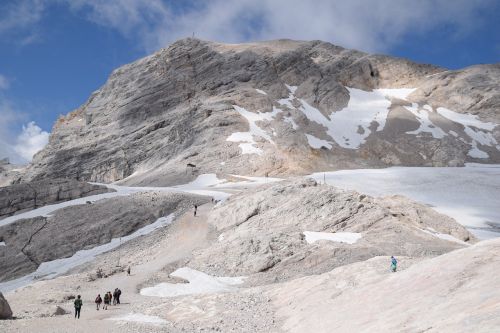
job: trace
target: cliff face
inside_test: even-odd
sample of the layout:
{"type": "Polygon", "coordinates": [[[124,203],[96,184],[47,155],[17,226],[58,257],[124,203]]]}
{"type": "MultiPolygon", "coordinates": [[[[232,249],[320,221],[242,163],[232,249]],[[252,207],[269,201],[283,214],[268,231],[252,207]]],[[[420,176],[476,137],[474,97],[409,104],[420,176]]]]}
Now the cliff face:
{"type": "Polygon", "coordinates": [[[61,177],[104,182],[123,180],[130,184],[151,184],[162,185],[186,182],[195,173],[224,173],[268,175],[298,174],[335,168],[378,167],[394,165],[459,166],[466,162],[500,163],[500,83],[500,65],[484,65],[453,71],[381,55],[371,55],[318,41],[304,42],[285,40],[244,44],[221,44],[185,38],[152,55],[115,70],[102,88],[94,93],[84,105],[58,120],[53,129],[48,146],[35,156],[24,177],[24,181],[61,177]]]}

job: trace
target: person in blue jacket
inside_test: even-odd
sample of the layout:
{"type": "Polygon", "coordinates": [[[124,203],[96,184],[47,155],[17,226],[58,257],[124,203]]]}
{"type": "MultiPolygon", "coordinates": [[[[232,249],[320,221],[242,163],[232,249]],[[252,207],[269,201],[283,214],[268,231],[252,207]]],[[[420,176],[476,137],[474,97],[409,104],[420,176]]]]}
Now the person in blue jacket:
{"type": "Polygon", "coordinates": [[[392,272],[396,272],[397,268],[397,261],[395,257],[393,256],[391,256],[391,268],[392,272]]]}

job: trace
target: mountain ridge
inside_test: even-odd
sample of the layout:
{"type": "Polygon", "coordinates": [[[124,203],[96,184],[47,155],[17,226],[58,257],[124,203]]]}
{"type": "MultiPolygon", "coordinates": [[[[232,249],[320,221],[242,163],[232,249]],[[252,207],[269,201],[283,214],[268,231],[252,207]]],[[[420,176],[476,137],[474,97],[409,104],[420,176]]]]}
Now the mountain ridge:
{"type": "MultiPolygon", "coordinates": [[[[190,181],[195,174],[207,173],[269,175],[293,175],[333,169],[402,165],[411,166],[459,166],[467,162],[500,163],[500,136],[498,108],[500,104],[500,65],[477,65],[455,72],[431,65],[413,63],[407,59],[368,54],[319,41],[306,42],[283,40],[241,44],[223,44],[188,38],[176,42],[165,49],[114,70],[106,83],[79,108],[56,121],[47,147],[35,156],[22,181],[61,177],[104,182],[122,181],[128,184],[146,185],[151,184],[170,185],[190,181]],[[355,102],[348,87],[369,93],[381,88],[416,88],[408,100],[389,96],[361,96],[361,104],[364,98],[375,98],[374,103],[390,102],[380,121],[373,119],[349,132],[344,145],[324,131],[330,126],[344,123],[332,121],[332,117],[348,109],[350,102],[355,102]],[[261,116],[254,125],[260,129],[261,137],[246,129],[252,126],[234,107],[244,108],[250,117],[261,116]],[[305,103],[324,116],[323,120],[312,119],[305,114],[305,103]],[[353,136],[362,137],[359,149],[345,148],[353,136]],[[455,119],[465,112],[481,118],[455,119]],[[244,153],[242,146],[252,146],[254,153],[244,153]],[[453,111],[447,119],[439,108],[453,111]],[[236,138],[228,139],[235,133],[245,133],[236,138]],[[438,126],[444,134],[432,132],[438,126]],[[194,172],[186,164],[196,165],[194,172]]],[[[347,114],[349,120],[356,110],[347,114]]]]}

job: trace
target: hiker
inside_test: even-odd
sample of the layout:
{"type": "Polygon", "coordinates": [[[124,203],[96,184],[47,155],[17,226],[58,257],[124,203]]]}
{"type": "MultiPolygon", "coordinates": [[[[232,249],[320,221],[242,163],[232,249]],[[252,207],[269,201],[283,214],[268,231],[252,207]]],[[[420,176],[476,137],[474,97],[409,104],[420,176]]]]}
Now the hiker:
{"type": "Polygon", "coordinates": [[[101,302],[102,304],[102,299],[100,295],[101,294],[98,294],[95,300],[96,305],[96,309],[99,310],[100,308],[101,302]]]}
{"type": "Polygon", "coordinates": [[[397,261],[395,257],[393,256],[391,256],[391,268],[392,272],[396,272],[397,268],[397,261]]]}
{"type": "Polygon", "coordinates": [[[107,293],[105,293],[104,298],[104,302],[103,309],[106,310],[107,310],[107,308],[110,302],[109,294],[107,293]]]}
{"type": "Polygon", "coordinates": [[[195,203],[194,208],[194,215],[196,218],[197,210],[197,206],[195,203]]]}
{"type": "Polygon", "coordinates": [[[113,305],[116,305],[117,303],[117,294],[118,288],[115,288],[114,292],[113,293],[113,305]]]}
{"type": "Polygon", "coordinates": [[[131,267],[129,266],[128,265],[127,271],[127,275],[131,276],[130,275],[131,271],[131,267]]]}
{"type": "Polygon", "coordinates": [[[81,299],[81,295],[78,295],[74,302],[75,312],[75,319],[78,318],[79,320],[80,316],[81,308],[83,304],[82,300],[81,299]]]}
{"type": "Polygon", "coordinates": [[[117,289],[117,294],[116,298],[117,304],[120,304],[120,301],[121,291],[118,287],[117,289]]]}
{"type": "Polygon", "coordinates": [[[111,305],[113,300],[113,296],[111,292],[109,291],[108,290],[109,304],[111,305]]]}

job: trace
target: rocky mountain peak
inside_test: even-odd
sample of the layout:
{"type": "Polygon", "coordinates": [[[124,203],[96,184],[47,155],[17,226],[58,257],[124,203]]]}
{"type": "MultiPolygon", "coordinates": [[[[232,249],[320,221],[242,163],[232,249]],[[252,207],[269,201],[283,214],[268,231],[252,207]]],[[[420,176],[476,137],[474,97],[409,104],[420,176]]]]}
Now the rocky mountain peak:
{"type": "Polygon", "coordinates": [[[500,71],[498,65],[480,65],[454,71],[382,55],[374,55],[347,49],[324,42],[281,40],[241,44],[224,44],[189,38],[180,40],[149,56],[115,70],[103,87],[93,93],[85,104],[57,121],[47,147],[36,155],[23,180],[60,177],[104,182],[121,181],[132,184],[153,184],[162,185],[186,182],[198,173],[226,173],[266,175],[300,174],[336,168],[377,167],[396,165],[421,166],[458,166],[468,162],[498,163],[500,159],[500,137],[498,108],[500,71]]]}

